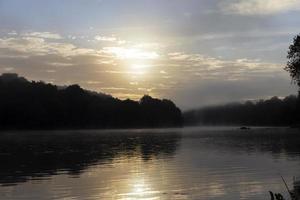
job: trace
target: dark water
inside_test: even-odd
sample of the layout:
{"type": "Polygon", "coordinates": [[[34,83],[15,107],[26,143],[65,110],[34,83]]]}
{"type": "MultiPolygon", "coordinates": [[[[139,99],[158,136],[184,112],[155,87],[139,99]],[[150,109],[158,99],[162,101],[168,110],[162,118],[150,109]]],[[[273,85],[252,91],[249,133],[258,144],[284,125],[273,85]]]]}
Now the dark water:
{"type": "Polygon", "coordinates": [[[299,130],[280,128],[260,128],[244,131],[233,128],[193,128],[189,129],[145,130],[105,131],[66,131],[44,132],[39,131],[31,132],[0,132],[0,199],[29,199],[62,199],[66,200],[97,199],[118,199],[122,200],[133,199],[161,200],[192,199],[198,200],[217,199],[227,200],[240,199],[269,199],[268,191],[281,192],[286,196],[286,191],[280,177],[282,174],[291,185],[292,176],[300,176],[300,135],[299,130]]]}

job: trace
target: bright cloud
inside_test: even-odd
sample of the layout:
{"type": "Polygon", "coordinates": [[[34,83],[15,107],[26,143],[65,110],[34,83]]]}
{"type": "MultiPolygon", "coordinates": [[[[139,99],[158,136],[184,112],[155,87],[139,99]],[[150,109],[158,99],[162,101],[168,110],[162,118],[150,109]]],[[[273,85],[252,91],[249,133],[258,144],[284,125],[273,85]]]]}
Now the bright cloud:
{"type": "Polygon", "coordinates": [[[128,59],[147,60],[151,60],[158,59],[159,56],[158,53],[157,53],[153,51],[148,51],[141,49],[135,48],[117,47],[106,47],[102,49],[104,52],[109,54],[113,54],[118,57],[116,58],[123,59],[128,59]]]}
{"type": "Polygon", "coordinates": [[[29,37],[35,37],[39,38],[52,39],[62,39],[62,36],[56,33],[46,32],[28,32],[21,35],[24,35],[22,36],[29,37]]]}
{"type": "Polygon", "coordinates": [[[95,40],[99,41],[114,42],[118,40],[116,37],[111,37],[96,35],[98,36],[93,37],[95,38],[95,40]]]}
{"type": "Polygon", "coordinates": [[[45,38],[37,37],[22,36],[20,37],[0,38],[0,48],[9,49],[14,51],[19,52],[36,55],[57,54],[65,56],[72,56],[80,54],[89,54],[96,53],[96,51],[91,49],[83,48],[77,48],[74,44],[63,42],[56,42],[58,41],[53,42],[47,41],[45,38]]]}

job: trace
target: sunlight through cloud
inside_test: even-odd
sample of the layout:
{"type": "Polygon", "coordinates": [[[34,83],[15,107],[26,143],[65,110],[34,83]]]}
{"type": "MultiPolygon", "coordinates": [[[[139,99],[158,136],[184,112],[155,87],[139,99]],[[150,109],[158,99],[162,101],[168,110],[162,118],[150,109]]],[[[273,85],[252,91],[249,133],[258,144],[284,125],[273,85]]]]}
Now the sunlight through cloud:
{"type": "Polygon", "coordinates": [[[135,48],[117,47],[105,47],[104,50],[104,52],[108,53],[113,54],[118,57],[117,58],[121,59],[125,59],[129,60],[133,59],[142,60],[153,60],[158,59],[159,56],[158,53],[157,53],[153,51],[146,51],[141,49],[135,48]]]}

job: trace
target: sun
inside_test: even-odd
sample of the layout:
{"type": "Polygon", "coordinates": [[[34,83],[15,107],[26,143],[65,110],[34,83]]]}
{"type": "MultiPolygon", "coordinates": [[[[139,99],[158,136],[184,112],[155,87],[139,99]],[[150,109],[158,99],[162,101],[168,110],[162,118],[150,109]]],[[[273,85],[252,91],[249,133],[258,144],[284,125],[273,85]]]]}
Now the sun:
{"type": "Polygon", "coordinates": [[[130,65],[128,70],[129,70],[131,74],[136,75],[145,75],[148,71],[151,66],[146,64],[132,64],[130,65]]]}
{"type": "Polygon", "coordinates": [[[118,58],[124,60],[153,60],[158,59],[159,56],[157,52],[153,51],[151,51],[139,48],[123,47],[106,47],[105,50],[108,53],[113,54],[118,58]]]}
{"type": "Polygon", "coordinates": [[[124,46],[106,47],[105,46],[104,51],[110,55],[114,56],[114,58],[118,60],[120,64],[119,66],[123,73],[124,74],[125,74],[132,80],[143,78],[150,77],[151,69],[155,64],[159,58],[161,56],[154,50],[156,49],[152,49],[149,47],[145,47],[142,45],[135,45],[137,44],[130,46],[124,46]]]}

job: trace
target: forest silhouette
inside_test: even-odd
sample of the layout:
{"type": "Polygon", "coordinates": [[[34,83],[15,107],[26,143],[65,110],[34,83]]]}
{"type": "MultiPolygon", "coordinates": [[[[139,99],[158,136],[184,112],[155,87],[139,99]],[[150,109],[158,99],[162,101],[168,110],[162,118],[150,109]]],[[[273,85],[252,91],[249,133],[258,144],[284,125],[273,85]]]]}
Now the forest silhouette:
{"type": "Polygon", "coordinates": [[[82,89],[79,85],[72,85],[64,87],[60,87],[49,83],[29,81],[24,78],[17,75],[8,73],[0,75],[0,129],[79,129],[114,128],[143,128],[166,127],[178,127],[182,126],[183,122],[181,111],[172,101],[164,99],[163,100],[155,99],[148,95],[143,96],[140,101],[126,100],[121,100],[105,94],[90,91],[82,89]]]}
{"type": "Polygon", "coordinates": [[[298,126],[300,122],[300,101],[299,97],[291,95],[282,99],[275,97],[266,100],[252,101],[247,101],[244,103],[234,103],[223,105],[210,106],[198,109],[186,111],[184,114],[185,125],[236,125],[259,126],[298,126]]]}

